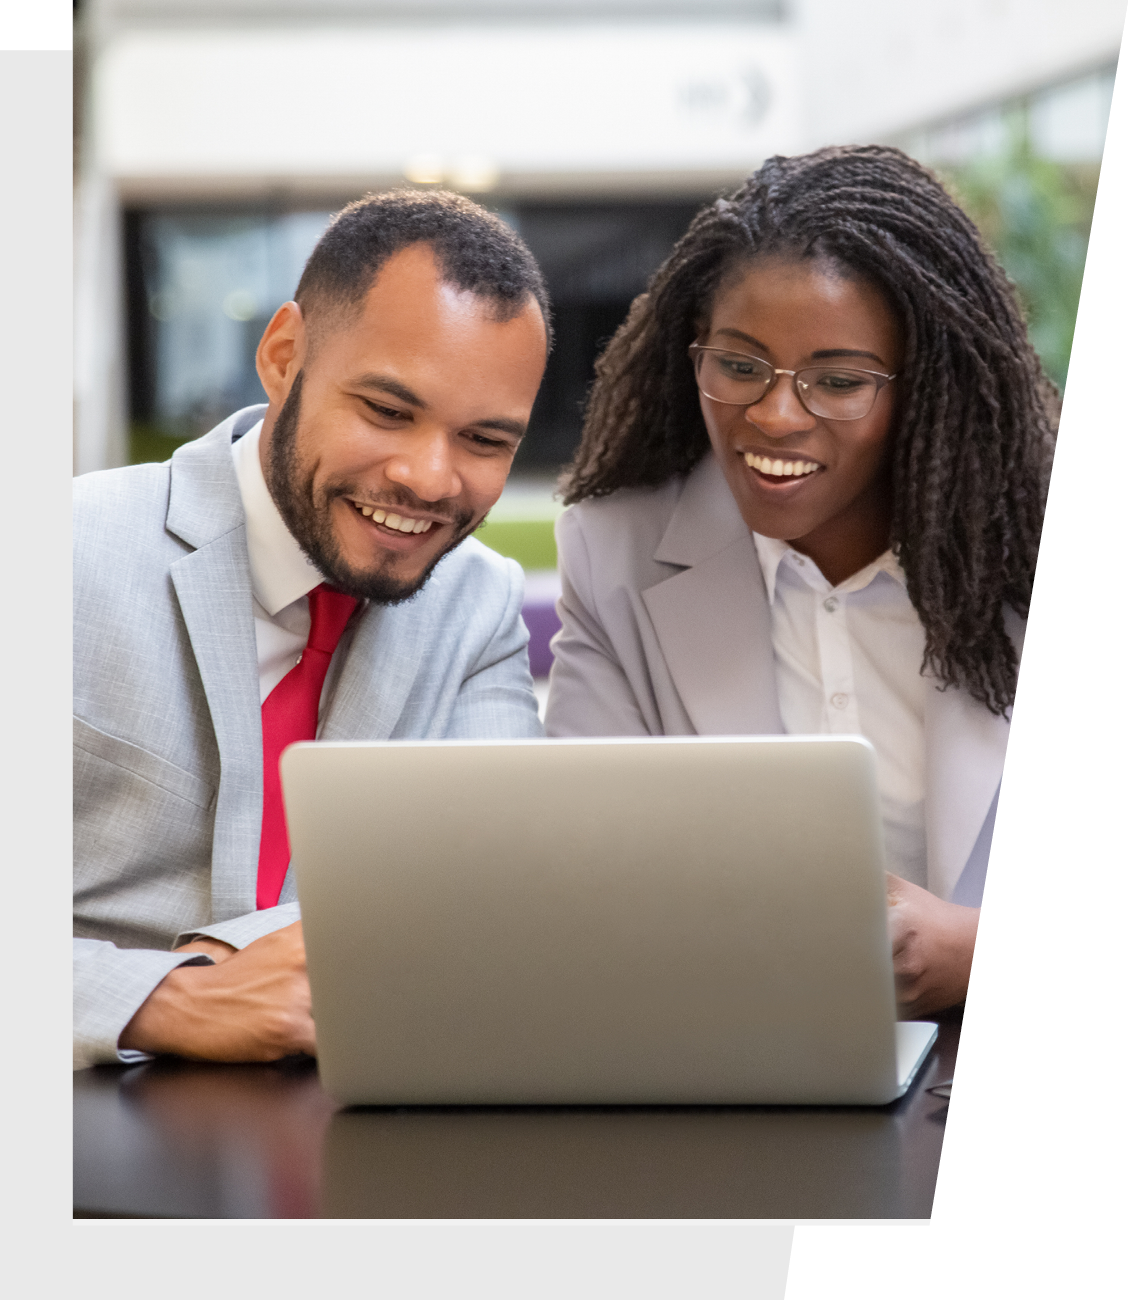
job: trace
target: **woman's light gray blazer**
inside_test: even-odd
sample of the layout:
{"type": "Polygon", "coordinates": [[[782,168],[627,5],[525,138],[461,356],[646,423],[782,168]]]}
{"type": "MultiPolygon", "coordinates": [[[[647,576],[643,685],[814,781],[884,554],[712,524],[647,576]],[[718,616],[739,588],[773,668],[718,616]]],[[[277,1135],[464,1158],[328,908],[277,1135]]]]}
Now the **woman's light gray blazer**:
{"type": "MultiPolygon", "coordinates": [[[[298,918],[292,876],[286,878],[280,907],[257,911],[255,897],[262,794],[262,748],[258,666],[243,512],[230,444],[261,419],[264,407],[241,410],[206,436],[177,450],[170,462],[88,475],[75,483],[74,564],[74,819],[75,1063],[118,1060],[117,1036],[157,983],[185,959],[169,949],[195,934],[214,935],[238,947],[298,918]]],[[[395,607],[369,606],[350,623],[331,663],[322,739],[497,738],[541,735],[520,614],[524,581],[519,567],[469,538],[443,560],[417,597],[395,607]]],[[[372,833],[378,837],[381,819],[397,815],[372,792],[372,833]]]]}
{"type": "MultiPolygon", "coordinates": [[[[767,594],[755,547],[715,458],[710,453],[689,476],[653,489],[633,489],[582,502],[561,515],[556,532],[562,580],[561,629],[555,640],[545,727],[550,736],[745,734],[781,733],[767,594]]],[[[976,905],[981,896],[1010,724],[957,689],[929,691],[925,717],[926,771],[926,834],[929,889],[943,898],[976,905]]],[[[1007,627],[1020,649],[1024,624],[1012,615],[1007,627]]]]}

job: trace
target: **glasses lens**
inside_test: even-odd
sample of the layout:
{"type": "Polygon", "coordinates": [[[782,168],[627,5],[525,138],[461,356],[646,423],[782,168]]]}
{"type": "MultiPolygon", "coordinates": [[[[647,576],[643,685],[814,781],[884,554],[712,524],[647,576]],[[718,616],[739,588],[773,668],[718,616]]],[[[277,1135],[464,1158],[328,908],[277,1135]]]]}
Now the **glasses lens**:
{"type": "Polygon", "coordinates": [[[860,418],[868,414],[875,402],[878,390],[878,380],[862,371],[843,369],[813,368],[797,372],[796,382],[801,400],[812,414],[826,418],[847,420],[860,418]]]}
{"type": "Polygon", "coordinates": [[[721,403],[740,404],[755,403],[763,396],[770,384],[774,373],[771,367],[761,360],[744,354],[713,350],[704,350],[697,353],[697,384],[705,395],[721,403]]]}

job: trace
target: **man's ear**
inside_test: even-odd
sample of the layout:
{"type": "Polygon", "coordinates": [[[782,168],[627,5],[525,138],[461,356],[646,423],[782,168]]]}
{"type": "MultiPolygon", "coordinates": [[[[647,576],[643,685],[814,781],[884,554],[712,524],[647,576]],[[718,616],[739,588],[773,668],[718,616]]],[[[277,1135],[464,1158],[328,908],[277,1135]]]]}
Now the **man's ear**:
{"type": "Polygon", "coordinates": [[[271,405],[279,407],[283,404],[291,386],[303,363],[306,349],[306,331],[301,309],[297,302],[289,301],[280,306],[267,326],[256,350],[256,368],[271,405]]]}

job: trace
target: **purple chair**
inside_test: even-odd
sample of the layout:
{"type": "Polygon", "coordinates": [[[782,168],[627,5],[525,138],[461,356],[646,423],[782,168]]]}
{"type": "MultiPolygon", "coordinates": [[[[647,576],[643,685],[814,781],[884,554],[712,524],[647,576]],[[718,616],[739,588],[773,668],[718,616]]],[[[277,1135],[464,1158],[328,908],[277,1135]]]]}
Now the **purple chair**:
{"type": "Polygon", "coordinates": [[[534,678],[547,677],[554,658],[549,642],[561,626],[556,610],[556,602],[560,594],[559,574],[554,570],[526,572],[526,593],[521,613],[530,635],[528,650],[531,672],[534,678]]]}

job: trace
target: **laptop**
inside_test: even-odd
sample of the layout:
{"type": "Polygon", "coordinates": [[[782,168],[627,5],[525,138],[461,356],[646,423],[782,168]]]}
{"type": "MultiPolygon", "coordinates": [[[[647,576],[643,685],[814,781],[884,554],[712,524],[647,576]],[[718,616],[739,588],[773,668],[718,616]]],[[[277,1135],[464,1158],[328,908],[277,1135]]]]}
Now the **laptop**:
{"type": "Polygon", "coordinates": [[[281,773],[306,945],[322,1085],[344,1105],[887,1104],[905,1092],[937,1035],[934,1023],[897,1023],[873,749],[863,738],[824,736],[303,743],[285,751],[281,773]]]}

